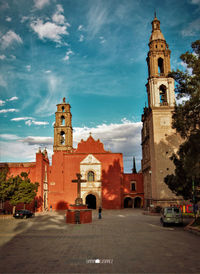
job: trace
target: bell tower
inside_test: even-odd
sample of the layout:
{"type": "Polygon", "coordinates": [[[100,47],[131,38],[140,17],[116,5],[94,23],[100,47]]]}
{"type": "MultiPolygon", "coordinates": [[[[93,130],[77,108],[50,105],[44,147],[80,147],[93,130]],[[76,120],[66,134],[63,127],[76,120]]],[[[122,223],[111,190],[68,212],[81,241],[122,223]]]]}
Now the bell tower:
{"type": "Polygon", "coordinates": [[[142,168],[144,183],[145,203],[146,207],[159,205],[162,206],[177,202],[177,198],[168,188],[164,181],[164,177],[168,174],[173,173],[174,169],[173,163],[170,159],[170,157],[178,148],[180,144],[180,140],[172,126],[172,115],[175,104],[174,79],[168,76],[170,69],[170,51],[165,39],[160,29],[160,22],[155,15],[154,19],[152,22],[152,31],[149,42],[149,51],[147,56],[148,74],[148,80],[146,86],[148,98],[148,107],[145,107],[142,117],[143,126],[142,131],[142,168]]]}
{"type": "Polygon", "coordinates": [[[175,100],[174,87],[174,80],[168,76],[170,69],[170,55],[171,51],[170,51],[163,35],[160,29],[160,22],[155,15],[154,21],[153,19],[152,24],[152,33],[150,37],[149,44],[149,50],[147,58],[148,72],[148,81],[147,85],[148,103],[149,107],[159,107],[163,106],[174,107],[175,100]]]}
{"type": "Polygon", "coordinates": [[[57,151],[69,151],[73,149],[73,131],[71,122],[72,116],[70,110],[71,107],[70,104],[65,102],[65,98],[63,98],[63,102],[61,104],[57,104],[57,111],[55,114],[54,134],[54,143],[53,148],[54,152],[57,151]]]}

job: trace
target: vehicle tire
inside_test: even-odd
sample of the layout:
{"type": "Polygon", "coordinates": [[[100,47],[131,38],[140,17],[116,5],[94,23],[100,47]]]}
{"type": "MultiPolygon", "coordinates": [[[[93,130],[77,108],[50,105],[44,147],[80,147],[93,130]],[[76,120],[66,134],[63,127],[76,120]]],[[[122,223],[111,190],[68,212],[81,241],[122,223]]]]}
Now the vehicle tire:
{"type": "Polygon", "coordinates": [[[166,227],[166,223],[164,221],[163,223],[163,227],[166,227]]]}

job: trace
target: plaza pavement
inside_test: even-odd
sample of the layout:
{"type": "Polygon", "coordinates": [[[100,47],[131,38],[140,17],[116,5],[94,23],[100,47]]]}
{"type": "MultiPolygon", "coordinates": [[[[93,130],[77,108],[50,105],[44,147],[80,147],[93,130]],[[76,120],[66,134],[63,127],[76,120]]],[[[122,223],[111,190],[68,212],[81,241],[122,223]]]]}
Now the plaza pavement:
{"type": "Polygon", "coordinates": [[[33,218],[24,220],[6,219],[0,219],[0,273],[200,273],[200,262],[199,258],[200,250],[200,237],[196,235],[189,233],[181,227],[161,227],[158,216],[147,216],[142,214],[142,210],[126,209],[122,210],[104,210],[102,220],[97,219],[97,211],[93,211],[93,223],[80,225],[65,224],[65,217],[63,212],[56,213],[52,212],[44,214],[39,214],[33,218]]]}

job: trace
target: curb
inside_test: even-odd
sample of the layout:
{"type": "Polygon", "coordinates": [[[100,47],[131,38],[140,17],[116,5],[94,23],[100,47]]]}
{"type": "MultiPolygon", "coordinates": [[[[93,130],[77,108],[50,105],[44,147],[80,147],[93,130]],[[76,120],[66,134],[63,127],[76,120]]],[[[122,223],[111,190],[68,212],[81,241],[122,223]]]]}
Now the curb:
{"type": "Polygon", "coordinates": [[[13,215],[11,214],[7,215],[0,215],[0,220],[5,219],[9,219],[13,218],[13,215]]]}
{"type": "Polygon", "coordinates": [[[200,230],[199,229],[192,226],[192,224],[193,224],[195,220],[193,219],[184,229],[184,230],[197,235],[200,236],[200,230]]]}

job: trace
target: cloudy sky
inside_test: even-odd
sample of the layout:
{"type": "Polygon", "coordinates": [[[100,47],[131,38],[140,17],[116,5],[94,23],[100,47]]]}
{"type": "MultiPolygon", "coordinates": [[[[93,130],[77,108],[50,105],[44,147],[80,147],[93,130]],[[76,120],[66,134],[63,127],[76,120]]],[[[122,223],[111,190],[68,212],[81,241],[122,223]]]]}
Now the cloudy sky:
{"type": "Polygon", "coordinates": [[[136,157],[138,170],[140,168],[141,154],[140,138],[141,124],[141,115],[147,99],[145,87],[147,76],[146,56],[148,51],[148,42],[151,32],[151,23],[156,8],[157,16],[161,22],[161,29],[172,52],[171,57],[171,69],[184,68],[179,59],[180,54],[190,49],[191,43],[200,37],[200,0],[153,0],[149,1],[143,0],[0,0],[0,123],[1,127],[0,138],[0,161],[34,161],[38,147],[47,147],[50,156],[52,152],[53,134],[53,124],[55,116],[56,104],[61,102],[63,97],[71,104],[72,118],[74,133],[74,148],[81,138],[86,139],[91,131],[94,138],[100,138],[106,148],[115,152],[123,152],[125,171],[130,172],[132,165],[132,155],[136,157]]]}

